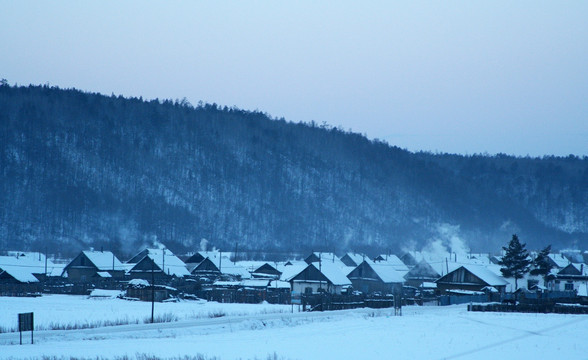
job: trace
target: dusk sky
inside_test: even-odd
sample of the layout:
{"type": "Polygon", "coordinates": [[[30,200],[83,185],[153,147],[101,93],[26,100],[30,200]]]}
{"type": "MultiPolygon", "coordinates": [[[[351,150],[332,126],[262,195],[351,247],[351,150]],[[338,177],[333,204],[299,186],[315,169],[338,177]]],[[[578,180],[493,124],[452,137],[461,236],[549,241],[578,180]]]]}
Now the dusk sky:
{"type": "Polygon", "coordinates": [[[187,99],[194,105],[201,101],[265,112],[292,121],[313,121],[343,127],[412,151],[423,150],[467,154],[478,153],[528,155],[588,155],[588,1],[455,2],[327,1],[152,2],[144,1],[0,1],[0,78],[6,78],[11,85],[46,84],[107,94],[166,99],[187,99]]]}

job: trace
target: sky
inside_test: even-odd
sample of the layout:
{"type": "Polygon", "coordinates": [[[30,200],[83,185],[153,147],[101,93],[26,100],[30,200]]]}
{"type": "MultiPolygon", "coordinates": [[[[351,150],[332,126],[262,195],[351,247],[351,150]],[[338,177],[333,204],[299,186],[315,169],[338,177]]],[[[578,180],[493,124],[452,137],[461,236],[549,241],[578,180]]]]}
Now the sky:
{"type": "Polygon", "coordinates": [[[524,156],[561,155],[588,155],[588,1],[401,1],[208,1],[18,1],[0,0],[0,77],[15,85],[46,84],[106,94],[165,99],[186,99],[195,105],[200,101],[260,111],[292,121],[325,123],[363,134],[409,150],[466,154],[503,153],[524,156]]]}

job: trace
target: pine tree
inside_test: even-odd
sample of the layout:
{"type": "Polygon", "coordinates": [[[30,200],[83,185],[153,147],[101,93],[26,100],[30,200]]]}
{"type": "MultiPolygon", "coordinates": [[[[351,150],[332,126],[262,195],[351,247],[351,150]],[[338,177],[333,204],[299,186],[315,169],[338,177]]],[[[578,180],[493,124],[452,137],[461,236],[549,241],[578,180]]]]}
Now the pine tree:
{"type": "Polygon", "coordinates": [[[515,279],[515,290],[518,289],[518,279],[522,279],[528,271],[531,263],[528,252],[525,247],[526,245],[520,242],[517,235],[513,234],[512,238],[507,247],[503,247],[505,254],[499,264],[503,266],[500,269],[504,277],[515,279]]]}
{"type": "Polygon", "coordinates": [[[533,260],[532,265],[533,269],[530,272],[530,274],[535,275],[539,275],[543,277],[545,283],[546,283],[554,278],[550,274],[552,267],[553,269],[553,264],[549,260],[548,256],[551,250],[551,244],[545,248],[541,250],[535,259],[533,260]]]}

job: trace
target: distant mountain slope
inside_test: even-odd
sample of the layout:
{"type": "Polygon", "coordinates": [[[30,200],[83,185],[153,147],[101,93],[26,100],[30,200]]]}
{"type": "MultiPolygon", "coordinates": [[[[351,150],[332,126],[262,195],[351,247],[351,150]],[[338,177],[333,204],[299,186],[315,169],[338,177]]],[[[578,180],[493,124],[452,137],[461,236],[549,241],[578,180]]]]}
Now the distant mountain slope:
{"type": "Polygon", "coordinates": [[[500,249],[515,231],[530,247],[551,243],[556,247],[585,245],[588,240],[588,158],[518,158],[507,156],[464,156],[410,152],[328,126],[291,123],[259,113],[207,104],[195,108],[185,102],[130,99],[39,86],[21,87],[0,86],[0,249],[42,250],[46,247],[68,255],[93,245],[128,255],[156,239],[177,252],[196,250],[202,238],[228,251],[238,243],[240,249],[275,251],[327,250],[340,252],[350,249],[370,251],[421,246],[436,238],[450,244],[452,238],[461,237],[476,251],[500,249]]]}

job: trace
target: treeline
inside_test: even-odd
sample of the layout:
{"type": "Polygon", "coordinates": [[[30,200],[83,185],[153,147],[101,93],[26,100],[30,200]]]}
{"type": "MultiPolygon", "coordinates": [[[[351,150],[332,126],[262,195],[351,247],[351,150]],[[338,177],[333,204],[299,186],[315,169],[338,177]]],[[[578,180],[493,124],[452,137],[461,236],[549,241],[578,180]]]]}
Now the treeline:
{"type": "Polygon", "coordinates": [[[70,255],[85,247],[103,247],[125,255],[157,239],[176,252],[196,250],[202,238],[223,249],[302,252],[312,250],[341,252],[350,249],[368,252],[401,249],[408,246],[421,246],[433,239],[454,236],[443,229],[451,228],[477,251],[496,249],[516,231],[530,246],[551,243],[565,247],[588,240],[588,158],[573,157],[520,158],[508,156],[465,156],[409,152],[386,143],[325,125],[293,123],[259,112],[202,103],[195,107],[186,101],[154,100],[109,96],[45,86],[14,87],[5,85],[0,86],[0,248],[44,250],[70,255]]]}

